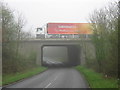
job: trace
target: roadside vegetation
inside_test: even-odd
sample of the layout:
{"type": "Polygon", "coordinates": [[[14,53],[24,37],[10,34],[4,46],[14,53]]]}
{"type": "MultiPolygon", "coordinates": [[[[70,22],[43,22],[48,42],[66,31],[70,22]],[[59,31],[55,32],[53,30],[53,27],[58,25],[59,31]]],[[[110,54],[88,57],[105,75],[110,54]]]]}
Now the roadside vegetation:
{"type": "Polygon", "coordinates": [[[29,70],[25,70],[22,72],[12,73],[14,74],[10,73],[12,74],[7,74],[3,77],[3,81],[2,84],[5,85],[16,82],[17,81],[27,78],[40,73],[46,70],[48,68],[42,67],[35,67],[37,68],[33,68],[29,70]]]}
{"type": "Polygon", "coordinates": [[[20,13],[19,15],[18,13],[18,17],[15,17],[13,13],[14,13],[8,6],[6,3],[2,2],[0,2],[1,4],[1,9],[0,13],[2,13],[2,18],[0,20],[2,20],[2,77],[3,83],[1,84],[8,84],[15,81],[31,76],[44,70],[46,70],[46,68],[38,66],[36,63],[36,54],[35,52],[31,52],[27,53],[27,56],[23,54],[20,53],[19,48],[20,42],[21,40],[25,40],[33,38],[32,34],[29,32],[27,32],[23,31],[23,27],[25,26],[25,20],[20,13]]]}
{"type": "Polygon", "coordinates": [[[86,68],[80,67],[78,65],[77,69],[84,73],[84,74],[88,80],[91,87],[95,88],[102,87],[113,87],[113,88],[117,86],[116,83],[117,85],[116,80],[119,80],[118,81],[118,84],[120,88],[120,83],[119,79],[120,79],[118,75],[119,75],[120,71],[118,68],[120,65],[118,57],[118,51],[119,47],[118,45],[119,37],[118,39],[119,32],[118,32],[120,24],[120,10],[120,4],[118,3],[120,1],[116,2],[112,2],[107,5],[107,6],[100,9],[96,9],[93,13],[90,14],[89,21],[91,24],[91,30],[93,30],[93,34],[91,38],[92,42],[94,46],[94,50],[93,48],[89,48],[90,46],[85,45],[84,41],[83,44],[86,62],[84,66],[93,70],[97,72],[99,73],[97,73],[96,73],[90,70],[84,69],[86,68]],[[100,75],[102,74],[107,78],[102,78],[104,77],[100,75]],[[113,80],[110,78],[115,78],[117,79],[115,80],[113,80]],[[91,55],[93,54],[94,51],[95,53],[95,55],[91,55]],[[101,74],[97,74],[100,73],[102,73],[101,74]],[[93,57],[94,56],[96,57],[93,57]]]}
{"type": "Polygon", "coordinates": [[[118,88],[118,83],[116,78],[109,77],[105,77],[102,73],[98,73],[94,71],[91,69],[86,68],[82,66],[78,66],[76,67],[75,67],[79,72],[83,74],[86,79],[87,80],[90,87],[91,88],[118,88]]]}
{"type": "Polygon", "coordinates": [[[118,7],[118,3],[111,3],[111,4],[102,9],[94,11],[94,12],[90,17],[90,19],[91,23],[95,23],[92,25],[93,35],[92,40],[95,47],[96,53],[96,58],[98,66],[98,71],[101,72],[102,72],[110,76],[114,76],[117,77],[118,71],[118,12],[119,14],[118,7]]]}
{"type": "Polygon", "coordinates": [[[109,3],[106,7],[99,9],[95,10],[91,15],[90,13],[90,17],[91,29],[93,30],[93,34],[91,38],[93,44],[95,49],[95,58],[90,58],[93,56],[88,54],[91,53],[89,49],[86,48],[90,46],[85,45],[83,46],[86,46],[85,57],[86,61],[86,65],[85,66],[94,70],[97,72],[103,73],[105,75],[118,78],[118,65],[119,67],[118,58],[118,26],[120,26],[118,22],[119,20],[119,7],[118,2],[111,2],[113,3],[109,3]]]}

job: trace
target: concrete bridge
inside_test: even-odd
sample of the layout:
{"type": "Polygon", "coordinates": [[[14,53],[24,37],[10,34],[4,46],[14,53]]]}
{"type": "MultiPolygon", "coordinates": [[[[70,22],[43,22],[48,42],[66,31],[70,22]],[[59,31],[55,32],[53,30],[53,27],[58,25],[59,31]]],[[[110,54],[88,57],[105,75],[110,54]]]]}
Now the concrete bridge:
{"type": "Polygon", "coordinates": [[[93,45],[91,41],[92,40],[76,40],[68,39],[70,40],[66,39],[40,39],[42,40],[37,39],[35,40],[24,40],[20,42],[19,49],[20,53],[27,56],[28,55],[33,52],[36,53],[36,64],[40,65],[44,64],[42,63],[43,61],[43,48],[47,46],[63,46],[67,48],[68,52],[68,56],[69,62],[73,65],[81,64],[85,64],[86,60],[85,62],[85,57],[88,57],[92,59],[95,58],[95,50],[93,45]]]}

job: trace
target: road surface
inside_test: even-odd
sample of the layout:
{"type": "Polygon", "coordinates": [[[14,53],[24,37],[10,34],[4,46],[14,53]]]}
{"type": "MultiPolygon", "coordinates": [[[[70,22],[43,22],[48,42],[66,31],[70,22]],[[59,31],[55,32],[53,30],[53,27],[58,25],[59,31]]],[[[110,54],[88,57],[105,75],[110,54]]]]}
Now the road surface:
{"type": "Polygon", "coordinates": [[[83,77],[79,72],[72,68],[50,68],[50,69],[38,75],[36,75],[32,77],[19,82],[13,85],[8,86],[8,88],[88,88],[88,85],[86,81],[83,77]]]}

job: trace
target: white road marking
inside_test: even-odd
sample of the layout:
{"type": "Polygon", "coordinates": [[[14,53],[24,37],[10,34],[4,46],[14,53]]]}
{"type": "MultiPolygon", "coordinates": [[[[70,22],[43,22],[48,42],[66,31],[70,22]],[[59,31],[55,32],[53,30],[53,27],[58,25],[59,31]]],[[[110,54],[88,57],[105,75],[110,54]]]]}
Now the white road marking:
{"type": "Polygon", "coordinates": [[[57,75],[53,81],[55,81],[58,77],[57,75]]]}
{"type": "Polygon", "coordinates": [[[50,82],[52,83],[50,83],[44,87],[47,88],[59,77],[57,75],[53,81],[50,82]]]}
{"type": "Polygon", "coordinates": [[[50,83],[44,88],[46,88],[52,84],[50,83]]]}

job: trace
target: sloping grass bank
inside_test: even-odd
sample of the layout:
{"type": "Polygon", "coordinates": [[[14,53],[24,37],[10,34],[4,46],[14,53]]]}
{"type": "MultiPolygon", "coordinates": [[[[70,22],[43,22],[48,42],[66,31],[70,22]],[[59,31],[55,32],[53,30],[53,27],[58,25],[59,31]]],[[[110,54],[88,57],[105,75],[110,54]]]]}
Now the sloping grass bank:
{"type": "Polygon", "coordinates": [[[27,70],[23,72],[12,74],[7,75],[3,75],[3,79],[2,77],[3,80],[2,85],[4,85],[2,86],[7,85],[20,80],[23,79],[27,78],[42,72],[46,70],[48,68],[42,67],[37,67],[29,70],[27,70]]]}
{"type": "Polygon", "coordinates": [[[111,78],[105,78],[102,74],[92,71],[94,70],[88,69],[87,68],[80,66],[79,66],[75,67],[75,68],[84,75],[90,86],[90,88],[118,88],[118,84],[117,79],[111,78]]]}

